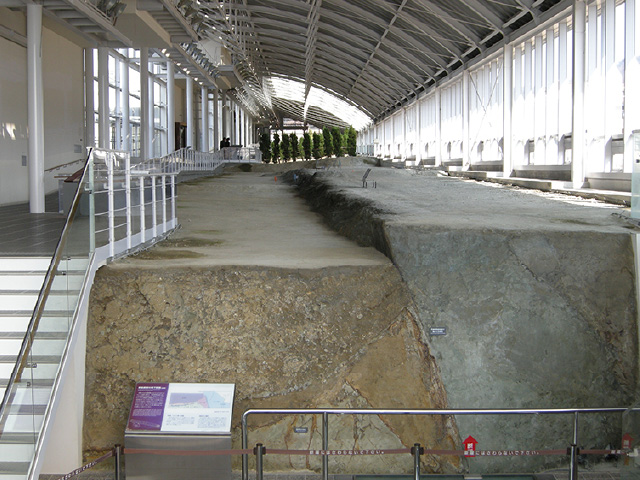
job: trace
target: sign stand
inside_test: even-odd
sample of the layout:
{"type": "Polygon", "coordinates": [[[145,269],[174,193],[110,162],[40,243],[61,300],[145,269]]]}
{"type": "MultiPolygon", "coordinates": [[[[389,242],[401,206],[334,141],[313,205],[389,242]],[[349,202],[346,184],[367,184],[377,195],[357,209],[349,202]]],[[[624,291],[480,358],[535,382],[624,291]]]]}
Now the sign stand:
{"type": "Polygon", "coordinates": [[[231,450],[231,417],[235,386],[230,384],[137,383],[125,435],[125,449],[139,449],[160,450],[155,454],[144,453],[128,456],[126,464],[127,479],[138,480],[180,480],[187,478],[195,480],[216,479],[231,480],[231,460],[229,455],[208,455],[182,456],[171,453],[177,451],[202,450],[231,450]]]}

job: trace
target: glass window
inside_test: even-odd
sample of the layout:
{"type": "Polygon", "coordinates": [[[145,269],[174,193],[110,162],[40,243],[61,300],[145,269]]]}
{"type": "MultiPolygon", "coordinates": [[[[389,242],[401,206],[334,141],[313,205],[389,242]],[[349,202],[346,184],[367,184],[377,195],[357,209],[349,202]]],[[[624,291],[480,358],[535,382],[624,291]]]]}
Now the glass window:
{"type": "Polygon", "coordinates": [[[109,110],[110,114],[115,114],[117,111],[117,95],[116,88],[114,87],[110,87],[109,90],[109,110]]]}
{"type": "Polygon", "coordinates": [[[131,138],[131,142],[132,156],[136,157],[140,157],[140,125],[137,123],[130,123],[131,138]]]}
{"type": "Polygon", "coordinates": [[[108,57],[108,67],[109,83],[115,85],[116,83],[116,58],[110,55],[108,57]]]}
{"type": "Polygon", "coordinates": [[[94,86],[93,93],[94,95],[93,102],[94,111],[97,111],[99,107],[99,85],[97,80],[94,80],[94,86]]]}
{"type": "Polygon", "coordinates": [[[131,119],[136,119],[139,123],[140,119],[140,115],[141,103],[140,98],[136,96],[130,95],[129,98],[129,102],[130,112],[129,114],[131,119]]]}
{"type": "Polygon", "coordinates": [[[129,72],[129,93],[134,94],[140,95],[140,76],[139,71],[135,69],[130,67],[129,72]]]}

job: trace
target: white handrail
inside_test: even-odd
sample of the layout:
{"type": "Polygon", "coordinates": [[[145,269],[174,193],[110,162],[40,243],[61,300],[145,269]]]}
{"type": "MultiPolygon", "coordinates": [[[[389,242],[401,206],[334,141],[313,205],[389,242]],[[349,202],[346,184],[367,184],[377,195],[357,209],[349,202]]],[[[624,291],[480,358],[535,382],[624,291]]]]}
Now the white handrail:
{"type": "Polygon", "coordinates": [[[253,147],[226,147],[222,149],[214,152],[201,152],[193,150],[189,148],[182,148],[163,157],[150,159],[139,163],[132,167],[132,171],[137,174],[137,172],[146,172],[150,174],[167,174],[172,173],[177,174],[181,172],[192,171],[210,171],[214,170],[224,163],[261,163],[262,157],[259,148],[253,147]]]}

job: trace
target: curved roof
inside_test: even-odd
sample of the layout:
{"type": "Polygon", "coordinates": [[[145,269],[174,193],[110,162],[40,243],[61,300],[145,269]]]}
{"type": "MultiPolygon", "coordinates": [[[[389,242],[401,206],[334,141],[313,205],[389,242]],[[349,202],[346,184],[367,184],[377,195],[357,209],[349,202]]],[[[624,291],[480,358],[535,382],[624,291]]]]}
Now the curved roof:
{"type": "MultiPolygon", "coordinates": [[[[296,101],[271,101],[272,92],[265,91],[264,80],[276,76],[289,78],[304,82],[307,96],[313,85],[327,90],[359,108],[373,119],[382,118],[435,83],[461,68],[468,62],[498,48],[516,32],[525,31],[571,5],[571,0],[234,0],[230,1],[180,0],[177,6],[199,9],[199,31],[201,35],[219,39],[232,51],[234,61],[243,77],[244,89],[238,96],[252,102],[272,117],[291,116],[297,119],[305,98],[296,101]]],[[[313,109],[302,107],[305,114],[313,109]]]]}

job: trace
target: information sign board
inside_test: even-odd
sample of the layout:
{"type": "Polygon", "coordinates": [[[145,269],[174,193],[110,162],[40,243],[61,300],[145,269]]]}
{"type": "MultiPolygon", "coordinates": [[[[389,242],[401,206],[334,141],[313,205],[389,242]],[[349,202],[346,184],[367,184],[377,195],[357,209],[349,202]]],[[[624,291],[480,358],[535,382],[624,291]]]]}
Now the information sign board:
{"type": "Polygon", "coordinates": [[[212,434],[222,434],[230,432],[233,400],[235,384],[151,383],[137,383],[127,426],[127,431],[145,432],[212,434]]]}

